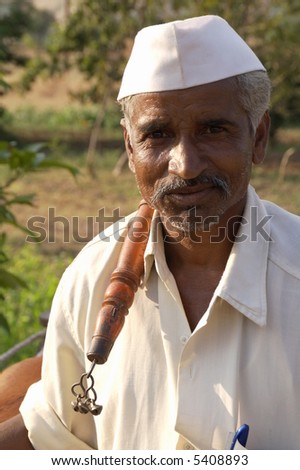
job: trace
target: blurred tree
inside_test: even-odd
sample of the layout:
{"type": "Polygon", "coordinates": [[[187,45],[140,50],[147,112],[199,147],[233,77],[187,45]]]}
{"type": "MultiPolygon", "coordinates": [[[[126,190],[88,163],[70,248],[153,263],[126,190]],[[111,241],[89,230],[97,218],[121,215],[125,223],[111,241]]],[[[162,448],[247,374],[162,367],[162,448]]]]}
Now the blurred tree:
{"type": "Polygon", "coordinates": [[[69,13],[65,24],[58,24],[55,31],[49,39],[48,50],[48,61],[40,61],[33,69],[29,66],[28,75],[24,78],[28,87],[34,76],[34,71],[38,72],[44,67],[51,73],[61,73],[70,68],[75,68],[79,70],[85,79],[85,86],[73,94],[80,102],[99,103],[99,112],[91,135],[89,147],[87,154],[87,166],[91,175],[95,177],[94,164],[94,152],[104,118],[108,108],[115,99],[118,86],[129,51],[136,31],[142,26],[175,18],[175,11],[179,11],[182,3],[177,0],[171,0],[164,2],[158,9],[156,0],[109,0],[102,2],[95,0],[79,0],[73,13],[69,13]]]}
{"type": "Polygon", "coordinates": [[[190,10],[191,15],[198,15],[214,13],[224,17],[239,33],[249,44],[254,50],[264,64],[268,71],[273,84],[272,103],[271,111],[273,132],[286,122],[299,121],[300,117],[300,6],[299,0],[253,0],[249,2],[230,0],[220,2],[216,0],[203,0],[194,3],[190,10]]]}
{"type": "Polygon", "coordinates": [[[19,194],[12,189],[15,182],[19,180],[26,174],[44,170],[48,168],[54,168],[65,169],[75,176],[78,172],[76,168],[72,166],[58,161],[47,156],[44,144],[33,144],[24,148],[20,148],[16,143],[10,142],[0,141],[0,164],[1,168],[0,177],[0,327],[8,328],[5,315],[5,293],[7,289],[14,289],[20,287],[26,287],[26,280],[21,279],[13,274],[6,267],[9,263],[10,258],[7,254],[6,245],[7,239],[4,227],[10,225],[31,234],[26,226],[20,225],[15,214],[16,208],[22,205],[32,205],[35,194],[19,194]]]}
{"type": "Polygon", "coordinates": [[[48,31],[54,22],[54,17],[49,12],[36,9],[32,4],[30,0],[7,0],[0,5],[0,78],[5,76],[6,80],[0,80],[0,95],[4,94],[10,88],[7,82],[9,79],[9,74],[17,67],[24,67],[30,63],[31,69],[34,63],[38,64],[36,73],[31,75],[36,76],[37,72],[42,68],[40,62],[31,57],[33,47],[37,50],[42,46],[48,31]]]}
{"type": "Polygon", "coordinates": [[[0,12],[0,66],[3,72],[5,68],[4,66],[8,64],[24,65],[27,60],[17,47],[18,42],[22,36],[31,24],[31,4],[25,0],[22,3],[16,0],[11,1],[13,2],[7,2],[6,5],[2,5],[0,12]]]}
{"type": "MultiPolygon", "coordinates": [[[[49,157],[44,150],[44,144],[34,144],[22,149],[17,143],[4,141],[1,136],[0,141],[0,268],[0,327],[8,328],[5,313],[5,294],[7,289],[14,289],[18,287],[26,287],[26,280],[21,279],[12,273],[8,268],[10,259],[7,253],[7,240],[5,228],[8,224],[27,232],[26,227],[19,224],[15,213],[19,205],[33,205],[34,194],[20,195],[12,189],[13,183],[23,177],[24,174],[36,172],[48,168],[63,168],[69,170],[73,175],[77,174],[76,168],[58,161],[49,157]]],[[[39,41],[42,33],[41,28],[51,23],[49,15],[40,15],[28,0],[21,1],[14,0],[0,6],[0,95],[6,92],[10,87],[5,78],[14,66],[25,66],[29,59],[23,46],[21,40],[25,33],[36,34],[39,41]]]]}
{"type": "Polygon", "coordinates": [[[77,68],[84,76],[85,86],[74,95],[83,102],[99,103],[99,112],[91,138],[88,156],[88,163],[93,174],[92,157],[96,140],[108,106],[115,100],[122,72],[130,50],[134,36],[139,29],[150,24],[206,14],[218,14],[224,17],[251,45],[268,69],[274,86],[272,104],[273,129],[286,120],[300,117],[300,90],[299,86],[300,74],[300,49],[299,44],[300,14],[300,0],[254,0],[250,2],[239,0],[203,0],[196,2],[185,0],[165,0],[158,9],[156,0],[108,0],[104,2],[96,0],[79,0],[73,3],[68,0],[68,8],[69,14],[64,24],[58,24],[48,43],[48,60],[33,62],[34,66],[28,68],[28,74],[25,80],[27,88],[38,72],[45,68],[51,73],[62,72],[70,68],[77,68]]]}
{"type": "Polygon", "coordinates": [[[61,71],[74,66],[83,73],[86,80],[86,88],[75,94],[82,102],[100,102],[108,96],[115,98],[119,81],[135,34],[140,27],[155,22],[162,22],[170,18],[170,11],[176,11],[181,3],[175,0],[166,2],[158,9],[155,0],[123,0],[109,0],[102,2],[95,0],[79,0],[76,4],[76,10],[69,16],[65,25],[58,25],[50,41],[48,50],[52,58],[51,65],[54,70],[61,71]]]}

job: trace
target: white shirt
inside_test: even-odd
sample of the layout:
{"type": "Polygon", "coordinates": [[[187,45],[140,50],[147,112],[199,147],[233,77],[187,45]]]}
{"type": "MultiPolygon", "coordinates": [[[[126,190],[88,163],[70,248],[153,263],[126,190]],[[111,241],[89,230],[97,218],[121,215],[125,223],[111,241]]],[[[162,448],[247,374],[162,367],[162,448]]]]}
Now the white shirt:
{"type": "Polygon", "coordinates": [[[229,435],[245,422],[250,426],[247,449],[300,449],[300,218],[285,211],[272,203],[261,201],[250,186],[242,225],[229,257],[224,273],[205,314],[191,333],[175,281],[166,264],[162,237],[154,222],[145,254],[145,277],[106,364],[96,366],[93,373],[99,402],[104,406],[101,416],[83,415],[74,411],[70,403],[74,398],[70,388],[91,365],[86,356],[94,329],[96,319],[111,273],[116,265],[121,245],[118,240],[128,220],[115,225],[86,245],[63,275],[54,299],[45,345],[42,381],[31,386],[20,409],[35,449],[181,449],[186,448],[227,449],[229,435]]]}

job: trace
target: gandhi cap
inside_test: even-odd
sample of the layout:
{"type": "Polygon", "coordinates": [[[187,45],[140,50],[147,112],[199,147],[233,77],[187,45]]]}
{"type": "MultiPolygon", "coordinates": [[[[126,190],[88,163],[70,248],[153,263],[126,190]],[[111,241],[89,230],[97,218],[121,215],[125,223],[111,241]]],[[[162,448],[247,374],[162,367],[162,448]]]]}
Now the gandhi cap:
{"type": "Polygon", "coordinates": [[[118,100],[130,95],[148,92],[156,92],[188,88],[213,82],[251,71],[266,70],[253,51],[231,26],[223,18],[213,15],[204,16],[147,27],[142,29],[136,36],[130,57],[125,69],[119,93],[118,100]]]}

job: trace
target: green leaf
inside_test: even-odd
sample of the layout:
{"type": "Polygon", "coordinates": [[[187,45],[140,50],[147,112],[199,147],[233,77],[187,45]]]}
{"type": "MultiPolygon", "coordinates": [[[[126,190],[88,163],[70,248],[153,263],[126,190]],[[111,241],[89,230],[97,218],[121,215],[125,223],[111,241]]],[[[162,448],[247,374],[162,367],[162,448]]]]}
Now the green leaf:
{"type": "Polygon", "coordinates": [[[0,269],[0,287],[7,288],[15,289],[21,287],[26,288],[28,287],[25,281],[19,277],[13,274],[6,270],[2,269],[0,269]]]}
{"type": "Polygon", "coordinates": [[[0,251],[2,247],[6,241],[7,237],[6,233],[0,233],[0,251]]]}
{"type": "Polygon", "coordinates": [[[1,312],[0,315],[0,327],[6,331],[8,333],[10,333],[10,328],[8,323],[5,317],[1,312]]]}
{"type": "Polygon", "coordinates": [[[0,224],[5,223],[7,223],[15,225],[16,223],[16,219],[13,213],[6,208],[5,206],[1,205],[0,206],[0,224]]]}
{"type": "Polygon", "coordinates": [[[77,176],[79,172],[78,168],[60,161],[50,158],[42,151],[46,149],[46,144],[42,142],[31,144],[22,149],[18,148],[16,142],[11,142],[9,143],[1,141],[0,144],[0,164],[7,164],[12,172],[17,172],[16,174],[20,176],[25,173],[51,168],[60,168],[69,171],[73,176],[77,176]]]}
{"type": "Polygon", "coordinates": [[[40,152],[43,150],[46,150],[47,146],[48,145],[44,142],[38,142],[30,144],[25,148],[31,152],[35,153],[40,152]]]}
{"type": "Polygon", "coordinates": [[[7,146],[5,147],[2,145],[1,144],[3,144],[3,142],[0,142],[0,159],[0,164],[7,164],[9,161],[10,153],[8,149],[7,150],[7,146]]]}
{"type": "Polygon", "coordinates": [[[42,161],[41,161],[39,165],[39,168],[52,168],[52,167],[56,168],[60,168],[68,170],[73,176],[77,176],[79,173],[79,169],[71,165],[51,159],[46,159],[42,161]]]}
{"type": "Polygon", "coordinates": [[[8,261],[8,257],[4,251],[0,249],[0,264],[6,263],[8,261]]]}
{"type": "Polygon", "coordinates": [[[8,205],[17,204],[23,204],[33,206],[33,200],[35,196],[35,194],[28,194],[26,195],[15,196],[13,199],[11,199],[5,203],[8,205]]]}
{"type": "Polygon", "coordinates": [[[11,86],[5,81],[0,77],[0,87],[1,87],[6,91],[10,90],[11,88],[11,86]]]}

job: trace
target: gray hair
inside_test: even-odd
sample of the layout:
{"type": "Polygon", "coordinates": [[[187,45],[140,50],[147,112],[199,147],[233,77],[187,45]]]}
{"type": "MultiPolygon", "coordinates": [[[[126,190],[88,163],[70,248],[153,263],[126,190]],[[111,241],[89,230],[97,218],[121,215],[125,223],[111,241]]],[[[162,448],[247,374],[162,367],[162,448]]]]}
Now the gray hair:
{"type": "Polygon", "coordinates": [[[234,77],[236,83],[239,102],[247,114],[252,128],[255,132],[265,112],[269,109],[271,93],[271,82],[266,71],[251,71],[234,77]]]}
{"type": "MultiPolygon", "coordinates": [[[[271,82],[266,71],[259,71],[253,71],[232,77],[236,84],[237,94],[240,104],[247,114],[253,131],[255,132],[265,112],[269,109],[271,92],[271,82]]],[[[130,113],[129,106],[132,96],[128,96],[120,100],[121,110],[122,110],[128,131],[130,131],[130,113]]]]}

